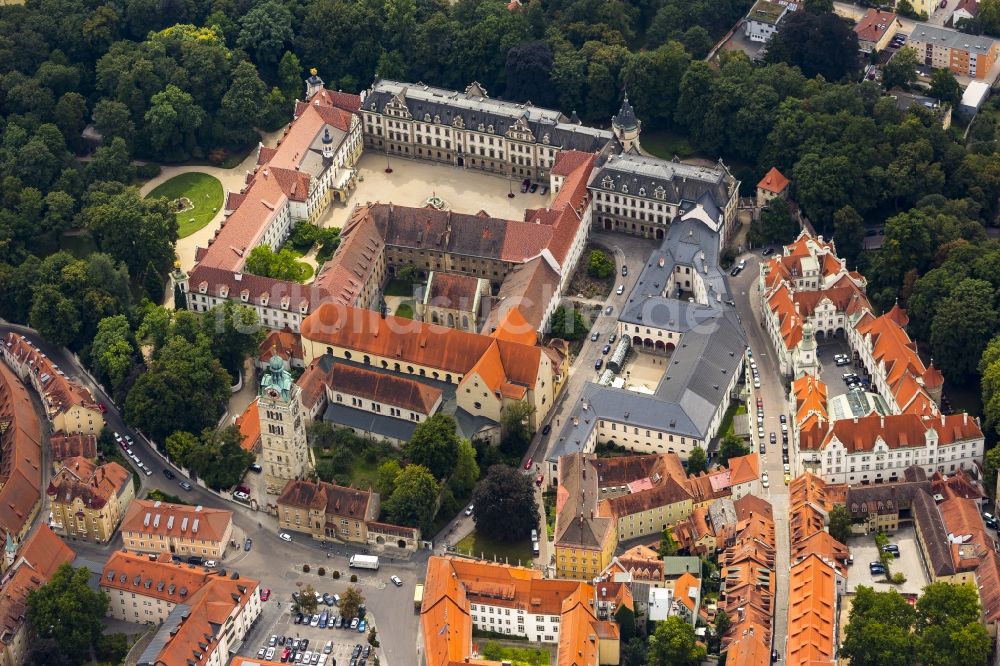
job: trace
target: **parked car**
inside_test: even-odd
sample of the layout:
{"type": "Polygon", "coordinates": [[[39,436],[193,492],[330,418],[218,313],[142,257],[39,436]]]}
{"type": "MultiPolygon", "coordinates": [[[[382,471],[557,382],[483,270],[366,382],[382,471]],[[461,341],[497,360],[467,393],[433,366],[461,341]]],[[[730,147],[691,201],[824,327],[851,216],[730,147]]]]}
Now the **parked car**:
{"type": "Polygon", "coordinates": [[[234,499],[248,502],[250,501],[250,497],[248,493],[241,491],[236,491],[233,495],[234,499]]]}
{"type": "Polygon", "coordinates": [[[766,454],[766,447],[765,445],[762,441],[759,446],[759,453],[762,455],[766,454]]]}
{"type": "Polygon", "coordinates": [[[612,314],[614,309],[612,305],[608,305],[605,309],[605,315],[610,315],[612,314]]]}
{"type": "Polygon", "coordinates": [[[602,355],[606,355],[610,352],[611,346],[606,344],[602,349],[601,353],[602,355]]]}
{"type": "Polygon", "coordinates": [[[761,479],[762,485],[765,488],[769,488],[769,480],[768,475],[765,471],[762,475],[761,479]]]}
{"type": "Polygon", "coordinates": [[[175,474],[170,470],[165,468],[163,471],[163,473],[166,478],[171,480],[175,478],[175,474]]]}
{"type": "Polygon", "coordinates": [[[366,620],[362,619],[358,622],[357,630],[359,633],[363,633],[366,631],[367,625],[366,620]]]}
{"type": "Polygon", "coordinates": [[[530,187],[530,179],[527,178],[522,181],[521,188],[521,193],[525,193],[527,192],[529,187],[530,187]]]}
{"type": "Polygon", "coordinates": [[[628,274],[628,269],[627,265],[622,265],[621,271],[621,275],[623,276],[627,276],[628,274]]]}
{"type": "Polygon", "coordinates": [[[547,194],[550,188],[546,185],[542,185],[540,189],[540,194],[543,195],[547,194]]]}
{"type": "Polygon", "coordinates": [[[771,432],[769,436],[769,442],[772,444],[776,444],[776,434],[775,432],[771,432]]]}
{"type": "Polygon", "coordinates": [[[596,341],[598,340],[600,336],[599,332],[595,331],[591,334],[590,340],[591,338],[591,341],[596,341]]]}
{"type": "Polygon", "coordinates": [[[617,339],[617,334],[613,332],[609,335],[608,339],[608,343],[610,344],[614,344],[617,339]]]}
{"type": "Polygon", "coordinates": [[[218,562],[214,560],[206,560],[203,565],[206,567],[213,568],[218,566],[218,562]]]}
{"type": "Polygon", "coordinates": [[[551,424],[546,424],[542,429],[542,435],[548,435],[551,431],[551,424]]]}
{"type": "Polygon", "coordinates": [[[465,512],[465,516],[472,516],[474,509],[474,505],[470,505],[466,508],[465,512]]]}
{"type": "Polygon", "coordinates": [[[188,491],[192,490],[192,486],[189,482],[185,481],[181,481],[180,480],[179,485],[183,490],[188,491]]]}
{"type": "Polygon", "coordinates": [[[249,536],[245,539],[244,546],[244,550],[246,551],[250,551],[252,547],[252,540],[249,536]]]}
{"type": "Polygon", "coordinates": [[[594,366],[595,370],[600,371],[603,365],[603,359],[597,359],[595,362],[594,366]]]}
{"type": "Polygon", "coordinates": [[[621,284],[617,287],[616,292],[616,294],[621,295],[623,294],[624,290],[624,286],[625,285],[621,284]]]}
{"type": "Polygon", "coordinates": [[[402,580],[401,580],[398,576],[394,575],[390,577],[391,582],[397,587],[401,587],[403,584],[402,580]]]}
{"type": "Polygon", "coordinates": [[[529,457],[525,462],[523,466],[524,470],[531,470],[533,463],[533,458],[529,457]]]}
{"type": "Polygon", "coordinates": [[[262,468],[260,464],[255,463],[250,465],[248,469],[253,472],[258,474],[262,472],[262,468]]]}
{"type": "Polygon", "coordinates": [[[774,252],[774,248],[768,247],[770,248],[765,248],[762,253],[762,256],[768,256],[774,252]]]}
{"type": "Polygon", "coordinates": [[[538,188],[538,184],[536,183],[532,183],[529,189],[529,193],[533,193],[537,192],[538,188]]]}
{"type": "Polygon", "coordinates": [[[360,621],[359,618],[354,617],[351,621],[350,628],[356,630],[358,626],[360,621]]]}
{"type": "Polygon", "coordinates": [[[288,533],[282,532],[280,533],[279,534],[279,538],[287,542],[291,542],[292,541],[292,537],[288,533]]]}
{"type": "Polygon", "coordinates": [[[891,553],[896,558],[900,558],[900,551],[898,545],[892,544],[888,544],[882,547],[882,552],[891,553]]]}
{"type": "Polygon", "coordinates": [[[263,588],[261,592],[260,597],[262,601],[266,601],[270,598],[271,592],[270,588],[263,588]]]}
{"type": "Polygon", "coordinates": [[[107,406],[103,403],[98,403],[98,407],[99,411],[103,414],[106,414],[108,410],[107,406]]]}
{"type": "Polygon", "coordinates": [[[787,422],[787,418],[785,414],[780,414],[779,419],[781,424],[786,424],[787,422]]]}

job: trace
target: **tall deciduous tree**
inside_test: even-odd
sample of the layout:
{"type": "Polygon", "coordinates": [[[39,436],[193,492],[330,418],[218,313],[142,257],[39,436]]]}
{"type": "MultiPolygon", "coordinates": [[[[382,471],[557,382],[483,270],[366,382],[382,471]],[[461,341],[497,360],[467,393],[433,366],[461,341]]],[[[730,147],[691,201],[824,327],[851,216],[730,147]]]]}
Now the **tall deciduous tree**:
{"type": "Polygon", "coordinates": [[[738,457],[749,454],[750,450],[744,441],[733,433],[727,433],[721,438],[717,455],[717,461],[719,465],[726,466],[731,458],[738,457]]]}
{"type": "Polygon", "coordinates": [[[216,136],[225,136],[233,143],[238,143],[253,139],[255,135],[254,128],[259,126],[268,110],[266,106],[266,96],[267,90],[252,62],[244,61],[237,65],[232,76],[232,82],[228,90],[222,98],[219,117],[222,128],[216,132],[216,136]]]}
{"type": "Polygon", "coordinates": [[[506,97],[511,100],[521,102],[530,101],[541,106],[551,106],[555,101],[551,78],[554,61],[553,51],[549,44],[539,40],[517,44],[508,51],[506,62],[506,97]]]}
{"type": "Polygon", "coordinates": [[[910,83],[916,80],[917,76],[916,66],[918,61],[916,51],[910,47],[905,47],[898,50],[882,68],[883,82],[886,89],[890,90],[895,87],[908,88],[910,83]]]}
{"type": "Polygon", "coordinates": [[[994,304],[994,287],[988,282],[971,278],[961,281],[938,308],[931,326],[931,341],[935,362],[946,376],[961,379],[971,376],[976,370],[983,350],[990,339],[997,331],[998,319],[994,304]]]}
{"type": "Polygon", "coordinates": [[[453,417],[442,413],[438,413],[418,424],[404,448],[404,453],[412,463],[424,466],[439,480],[448,476],[454,468],[459,452],[460,439],[457,433],[457,425],[453,417]]]}
{"type": "Polygon", "coordinates": [[[831,536],[842,543],[846,544],[851,534],[851,525],[852,523],[850,514],[844,505],[837,504],[833,507],[829,514],[829,524],[828,528],[831,536]]]}
{"type": "Polygon", "coordinates": [[[196,104],[190,94],[171,84],[152,97],[149,109],[144,115],[146,135],[153,150],[167,159],[183,160],[190,156],[196,145],[195,132],[205,120],[205,111],[196,104]]]}
{"type": "Polygon", "coordinates": [[[256,310],[248,306],[235,304],[230,300],[222,304],[214,307],[202,315],[203,331],[210,342],[212,352],[234,379],[234,383],[243,368],[243,363],[247,356],[256,353],[258,346],[265,336],[265,332],[258,319],[256,310]]]}
{"type": "Polygon", "coordinates": [[[293,37],[292,23],[293,17],[288,8],[275,0],[265,0],[254,7],[241,20],[237,43],[240,47],[252,53],[259,64],[270,67],[276,65],[293,37]]]}
{"type": "Polygon", "coordinates": [[[476,461],[476,451],[468,440],[460,439],[455,465],[449,478],[449,485],[456,495],[463,496],[472,490],[480,476],[480,469],[476,461]]]}
{"type": "Polygon", "coordinates": [[[490,538],[505,541],[512,541],[527,538],[532,529],[537,529],[539,524],[539,511],[531,478],[520,473],[518,469],[505,465],[493,465],[473,493],[472,501],[476,506],[474,517],[477,529],[490,538]]]}
{"type": "Polygon", "coordinates": [[[687,462],[687,470],[688,474],[695,475],[707,471],[708,467],[707,456],[705,452],[701,447],[696,445],[689,455],[687,462]]]}
{"type": "Polygon", "coordinates": [[[124,263],[132,276],[141,276],[149,262],[164,272],[171,265],[174,257],[174,246],[178,237],[178,225],[176,217],[165,198],[143,199],[136,188],[130,187],[113,196],[102,195],[97,202],[84,210],[84,218],[100,249],[110,255],[113,259],[124,263]]]}
{"type": "Polygon", "coordinates": [[[698,643],[693,626],[680,617],[675,615],[659,623],[654,633],[649,637],[648,646],[648,666],[699,666],[707,655],[706,648],[698,643]]]}
{"type": "Polygon", "coordinates": [[[418,527],[425,533],[429,532],[433,524],[435,513],[435,505],[439,490],[439,485],[429,470],[421,465],[408,465],[396,476],[393,493],[384,506],[386,513],[392,522],[409,526],[418,527]]]}
{"type": "Polygon", "coordinates": [[[97,370],[97,374],[108,381],[113,391],[117,393],[127,375],[131,371],[135,349],[131,328],[126,315],[117,315],[112,317],[105,318],[100,321],[91,348],[91,366],[97,370]]]}
{"type": "Polygon", "coordinates": [[[852,605],[849,622],[846,628],[842,652],[844,656],[849,658],[852,665],[861,666],[905,666],[913,662],[914,646],[911,630],[916,618],[915,609],[897,591],[877,592],[870,587],[860,586],[852,605]]]}
{"type": "Polygon", "coordinates": [[[990,652],[991,641],[980,620],[982,610],[976,588],[969,584],[933,583],[925,587],[917,603],[916,634],[918,638],[917,656],[920,663],[942,666],[961,666],[965,664],[984,664],[990,652]]]}
{"type": "Polygon", "coordinates": [[[838,210],[834,215],[834,239],[838,255],[843,258],[847,259],[850,265],[855,266],[862,251],[865,230],[862,218],[853,207],[848,205],[838,210]]]}
{"type": "Polygon", "coordinates": [[[72,663],[80,664],[96,660],[96,649],[102,633],[101,619],[105,616],[109,603],[107,595],[100,591],[94,591],[89,587],[90,571],[85,567],[74,569],[70,564],[63,564],[55,572],[46,584],[29,591],[27,597],[27,618],[38,635],[50,638],[57,638],[64,652],[71,656],[72,663]]]}
{"type": "Polygon", "coordinates": [[[941,101],[950,103],[954,105],[961,101],[962,93],[962,89],[954,74],[949,69],[935,69],[932,75],[930,94],[934,97],[941,101]]]}
{"type": "Polygon", "coordinates": [[[504,408],[501,418],[501,424],[503,433],[500,448],[507,455],[520,457],[525,453],[532,437],[532,432],[529,420],[536,408],[526,401],[522,400],[510,403],[504,408]]]}
{"type": "Polygon", "coordinates": [[[857,36],[844,20],[831,12],[814,13],[808,12],[795,12],[785,17],[778,31],[769,41],[766,59],[769,63],[783,62],[799,67],[806,76],[810,78],[820,75],[830,81],[837,81],[856,72],[859,66],[857,36]]]}

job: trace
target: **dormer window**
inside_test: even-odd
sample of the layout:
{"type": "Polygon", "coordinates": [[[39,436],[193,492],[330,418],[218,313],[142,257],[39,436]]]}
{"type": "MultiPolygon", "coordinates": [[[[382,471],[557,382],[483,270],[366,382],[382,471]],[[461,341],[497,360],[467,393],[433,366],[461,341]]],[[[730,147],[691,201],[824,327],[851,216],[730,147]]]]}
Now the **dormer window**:
{"type": "Polygon", "coordinates": [[[665,198],[665,191],[662,186],[658,186],[654,191],[654,197],[661,200],[665,198]]]}
{"type": "Polygon", "coordinates": [[[464,122],[461,116],[456,116],[453,122],[453,125],[458,128],[464,128],[464,122]]]}
{"type": "Polygon", "coordinates": [[[627,184],[625,184],[623,183],[621,191],[626,194],[628,193],[628,189],[627,184]]]}
{"type": "Polygon", "coordinates": [[[495,133],[494,132],[494,127],[491,123],[487,128],[487,132],[491,134],[495,133]]]}
{"type": "Polygon", "coordinates": [[[207,292],[207,282],[201,282],[198,287],[198,291],[202,294],[206,294],[207,292]]]}
{"type": "Polygon", "coordinates": [[[300,303],[299,309],[301,314],[306,314],[308,310],[308,301],[304,300],[300,303]]]}
{"type": "Polygon", "coordinates": [[[376,105],[374,101],[370,104],[370,110],[375,111],[376,111],[376,105]]]}
{"type": "Polygon", "coordinates": [[[642,188],[642,186],[639,190],[639,196],[645,196],[646,194],[645,188],[642,188]]]}
{"type": "Polygon", "coordinates": [[[483,123],[479,123],[477,127],[478,131],[482,132],[483,130],[484,132],[484,127],[485,127],[483,123]]]}
{"type": "Polygon", "coordinates": [[[289,302],[290,300],[288,296],[283,296],[281,299],[280,306],[282,310],[287,310],[289,306],[289,302]]]}
{"type": "Polygon", "coordinates": [[[542,143],[546,145],[550,144],[550,137],[549,133],[545,133],[542,138],[542,143]]]}
{"type": "Polygon", "coordinates": [[[227,285],[221,285],[219,292],[219,293],[222,298],[226,298],[228,297],[229,289],[227,285]]]}
{"type": "Polygon", "coordinates": [[[607,189],[609,189],[613,188],[613,181],[610,176],[605,176],[605,177],[602,181],[602,186],[607,189]]]}
{"type": "Polygon", "coordinates": [[[426,122],[430,122],[431,120],[430,114],[425,113],[424,116],[424,121],[426,122]]]}
{"type": "Polygon", "coordinates": [[[433,122],[439,124],[441,121],[440,116],[436,114],[435,115],[433,119],[433,122]]]}
{"type": "Polygon", "coordinates": [[[265,307],[268,305],[269,300],[269,296],[266,292],[260,296],[260,304],[265,307]]]}
{"type": "Polygon", "coordinates": [[[249,292],[247,289],[243,289],[240,293],[241,297],[242,302],[248,302],[249,296],[249,292]]]}

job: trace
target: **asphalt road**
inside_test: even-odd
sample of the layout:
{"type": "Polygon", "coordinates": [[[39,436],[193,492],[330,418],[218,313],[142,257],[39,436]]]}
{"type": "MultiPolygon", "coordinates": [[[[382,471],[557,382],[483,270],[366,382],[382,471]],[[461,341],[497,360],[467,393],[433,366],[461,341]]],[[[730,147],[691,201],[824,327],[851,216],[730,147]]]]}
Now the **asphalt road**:
{"type": "MultiPolygon", "coordinates": [[[[262,636],[269,637],[283,621],[287,625],[290,594],[302,585],[312,584],[321,591],[342,592],[349,584],[350,573],[347,563],[348,555],[363,551],[338,545],[339,553],[327,558],[328,547],[296,532],[290,544],[279,539],[276,519],[239,503],[227,500],[193,483],[192,491],[185,491],[177,484],[185,478],[181,471],[156,454],[147,440],[125,424],[118,409],[103,390],[91,380],[69,352],[46,342],[33,329],[0,321],[0,336],[12,331],[24,335],[59,366],[68,377],[89,388],[97,399],[107,406],[106,421],[109,427],[122,434],[130,434],[136,442],[132,449],[154,472],[148,477],[136,470],[144,489],[158,488],[193,504],[233,511],[234,536],[241,544],[246,536],[252,539],[251,551],[228,549],[221,566],[261,581],[262,585],[272,589],[272,599],[264,604],[264,611],[250,632],[241,654],[255,657],[262,636]],[[345,576],[334,582],[329,575],[320,578],[315,572],[322,565],[328,570],[339,569],[345,576]],[[163,469],[171,469],[177,478],[171,481],[163,475],[163,469]],[[312,570],[308,575],[302,572],[302,564],[309,564],[312,570]]],[[[415,583],[422,581],[428,553],[423,550],[408,561],[386,562],[375,575],[360,575],[361,588],[382,643],[383,665],[412,664],[417,642],[418,617],[413,608],[412,600],[415,583]],[[393,573],[401,577],[405,585],[398,589],[388,581],[393,573]]],[[[67,541],[82,559],[103,564],[110,552],[123,547],[119,533],[111,543],[102,545],[73,541],[67,541]]],[[[43,506],[35,523],[48,519],[48,509],[43,506]]],[[[342,640],[354,640],[345,635],[342,640]]]]}
{"type": "Polygon", "coordinates": [[[754,449],[759,452],[757,439],[756,396],[762,397],[765,413],[764,430],[766,439],[771,431],[777,433],[778,445],[766,447],[767,453],[762,458],[762,467],[769,474],[769,488],[764,491],[764,497],[772,504],[776,541],[775,586],[774,647],[784,656],[787,633],[787,620],[789,569],[789,501],[788,486],[784,485],[780,443],[780,414],[787,414],[787,391],[789,387],[781,374],[769,339],[762,325],[759,280],[760,254],[755,253],[742,255],[748,261],[745,270],[738,276],[729,280],[731,290],[761,377],[761,389],[753,390],[748,404],[754,449]]]}

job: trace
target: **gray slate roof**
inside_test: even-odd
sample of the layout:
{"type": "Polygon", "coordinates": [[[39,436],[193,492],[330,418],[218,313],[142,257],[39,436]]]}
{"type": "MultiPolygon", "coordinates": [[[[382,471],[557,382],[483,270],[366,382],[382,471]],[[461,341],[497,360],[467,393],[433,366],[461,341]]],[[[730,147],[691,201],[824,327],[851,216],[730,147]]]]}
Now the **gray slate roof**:
{"type": "Polygon", "coordinates": [[[411,438],[417,423],[357,409],[333,402],[331,402],[322,416],[324,421],[355,428],[364,432],[369,432],[406,442],[411,438]]]}
{"type": "Polygon", "coordinates": [[[493,126],[494,134],[502,136],[520,119],[524,118],[536,142],[542,142],[544,134],[549,134],[549,145],[587,152],[601,151],[614,138],[612,132],[577,124],[559,111],[487,97],[479,84],[473,83],[464,93],[430,86],[420,83],[407,83],[389,80],[378,80],[363,99],[362,110],[367,111],[373,108],[382,114],[386,104],[394,97],[401,95],[413,119],[422,120],[428,115],[432,120],[437,115],[443,125],[451,126],[456,117],[461,117],[466,128],[475,130],[481,123],[484,127],[493,126]]]}
{"type": "Polygon", "coordinates": [[[699,220],[683,220],[672,224],[661,246],[651,254],[619,317],[619,321],[660,327],[682,333],[680,344],[673,352],[669,366],[653,394],[649,395],[588,382],[546,460],[554,463],[560,456],[579,451],[600,418],[705,440],[714,416],[728,405],[729,397],[726,390],[733,376],[741,371],[747,342],[745,334],[730,300],[726,281],[718,266],[718,235],[699,220]],[[709,304],[692,303],[661,295],[669,274],[677,263],[693,266],[707,283],[714,296],[709,304]]]}
{"type": "Polygon", "coordinates": [[[630,196],[643,196],[652,200],[657,187],[662,187],[664,191],[664,201],[676,203],[684,201],[691,202],[700,201],[706,192],[710,194],[717,208],[722,209],[729,199],[729,187],[738,184],[722,162],[713,167],[697,166],[676,161],[638,155],[630,152],[619,155],[611,155],[593,171],[588,185],[589,189],[622,192],[624,186],[630,196]]]}
{"type": "Polygon", "coordinates": [[[975,54],[987,54],[995,41],[987,36],[980,36],[963,33],[958,31],[930,25],[923,23],[916,23],[910,35],[910,40],[933,44],[937,46],[964,51],[975,54]]]}

